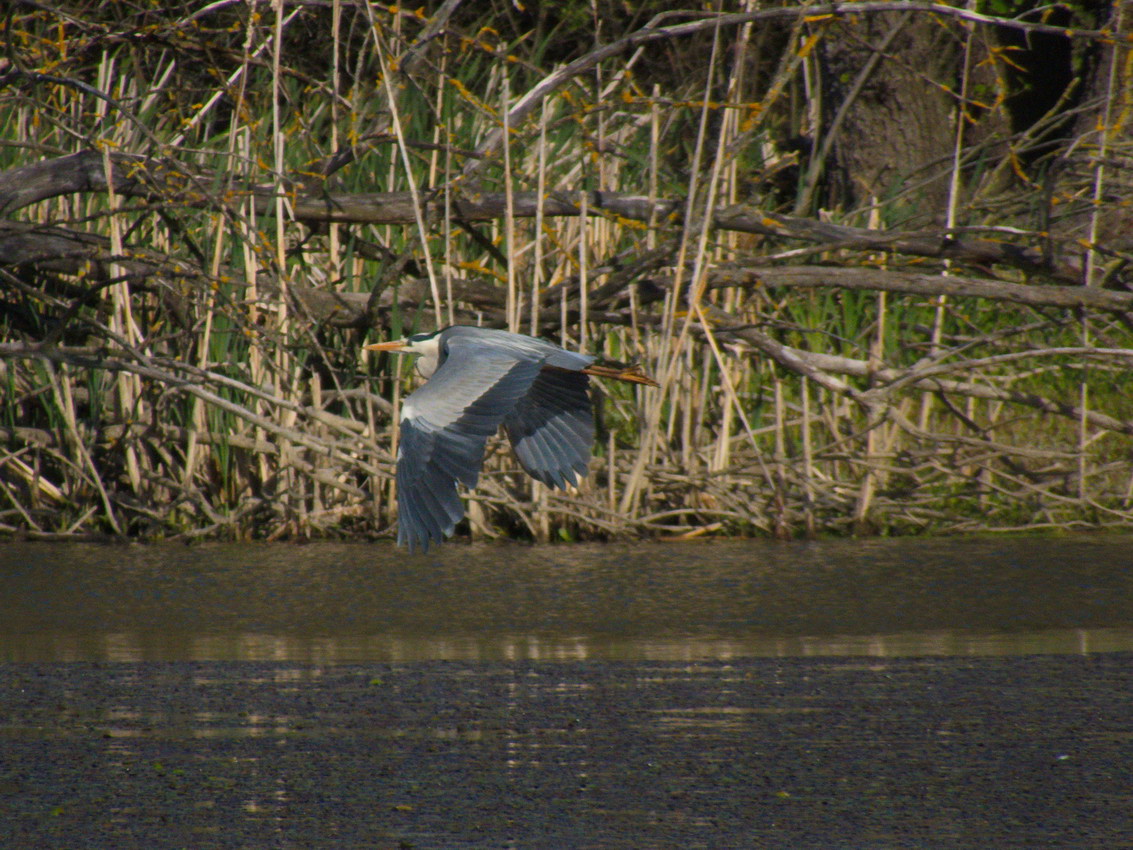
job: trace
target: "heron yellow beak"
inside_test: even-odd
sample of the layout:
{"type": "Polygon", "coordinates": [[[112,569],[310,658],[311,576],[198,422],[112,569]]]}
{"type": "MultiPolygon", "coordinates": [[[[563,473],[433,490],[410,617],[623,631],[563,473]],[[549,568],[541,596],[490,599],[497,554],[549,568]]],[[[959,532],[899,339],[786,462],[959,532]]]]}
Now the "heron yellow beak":
{"type": "Polygon", "coordinates": [[[364,350],[377,351],[384,351],[401,352],[405,350],[407,341],[402,339],[364,345],[364,350]]]}

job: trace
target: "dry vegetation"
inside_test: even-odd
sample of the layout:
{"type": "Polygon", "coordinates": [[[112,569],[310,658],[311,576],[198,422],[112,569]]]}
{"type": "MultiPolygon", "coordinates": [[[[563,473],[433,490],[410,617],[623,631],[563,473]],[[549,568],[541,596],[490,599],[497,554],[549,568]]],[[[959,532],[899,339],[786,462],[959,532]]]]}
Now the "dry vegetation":
{"type": "Polygon", "coordinates": [[[1133,337],[1133,49],[1133,11],[1125,1],[1088,16],[1080,7],[992,3],[1002,17],[931,3],[854,3],[666,14],[573,6],[554,11],[449,2],[419,12],[346,0],[174,4],[79,1],[7,4],[0,81],[0,530],[9,534],[267,537],[388,533],[395,520],[391,422],[413,379],[397,362],[363,356],[362,343],[441,323],[478,323],[546,336],[618,361],[639,363],[662,383],[661,390],[604,387],[604,425],[588,482],[576,493],[549,492],[529,481],[497,442],[469,509],[472,533],[545,539],[648,534],[918,533],[1123,526],[1133,523],[1133,337]]]}

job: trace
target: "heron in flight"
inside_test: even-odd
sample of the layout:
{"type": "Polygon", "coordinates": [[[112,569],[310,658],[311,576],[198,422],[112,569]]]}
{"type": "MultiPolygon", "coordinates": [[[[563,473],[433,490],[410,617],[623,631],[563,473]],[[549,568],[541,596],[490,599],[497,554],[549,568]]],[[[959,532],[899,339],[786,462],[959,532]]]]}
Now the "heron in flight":
{"type": "Polygon", "coordinates": [[[455,484],[475,488],[488,439],[502,424],[520,464],[529,475],[553,488],[576,484],[586,474],[595,432],[588,389],[590,375],[653,386],[658,384],[635,368],[620,369],[596,364],[593,356],[572,352],[544,340],[500,330],[467,326],[452,326],[434,332],[415,334],[405,339],[366,345],[367,350],[417,355],[417,371],[429,380],[402,403],[397,471],[399,521],[398,544],[423,551],[450,536],[465,513],[455,484]]]}

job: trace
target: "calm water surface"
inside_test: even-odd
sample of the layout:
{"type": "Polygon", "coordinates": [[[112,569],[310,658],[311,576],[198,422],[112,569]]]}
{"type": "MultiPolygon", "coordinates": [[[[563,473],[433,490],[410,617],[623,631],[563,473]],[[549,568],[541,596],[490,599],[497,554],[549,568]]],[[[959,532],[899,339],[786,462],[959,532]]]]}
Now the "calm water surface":
{"type": "Polygon", "coordinates": [[[969,655],[1133,650],[1133,537],[1066,539],[848,541],[784,544],[760,542],[543,547],[452,545],[429,555],[409,557],[387,545],[98,546],[31,544],[0,544],[0,660],[260,660],[328,662],[519,659],[549,660],[720,659],[759,656],[870,655],[969,655]]]}
{"type": "Polygon", "coordinates": [[[447,546],[428,556],[408,557],[387,545],[99,546],[0,543],[0,847],[449,848],[1113,848],[1133,843],[1133,538],[1108,537],[1047,540],[875,541],[562,546],[447,546]]]}

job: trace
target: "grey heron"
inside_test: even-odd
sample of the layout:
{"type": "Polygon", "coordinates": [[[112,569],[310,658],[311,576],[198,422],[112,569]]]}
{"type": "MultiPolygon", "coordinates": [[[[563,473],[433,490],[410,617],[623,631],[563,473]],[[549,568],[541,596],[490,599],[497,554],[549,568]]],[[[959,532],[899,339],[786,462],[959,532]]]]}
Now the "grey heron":
{"type": "Polygon", "coordinates": [[[450,536],[465,512],[455,484],[476,487],[488,438],[502,425],[522,468],[535,479],[555,489],[578,483],[586,473],[595,432],[588,389],[590,375],[655,386],[655,382],[634,368],[620,369],[595,364],[595,357],[571,351],[541,339],[494,329],[453,325],[434,332],[416,334],[404,339],[365,345],[368,350],[417,355],[417,371],[428,380],[401,404],[400,437],[396,471],[399,519],[398,544],[423,551],[450,536]]]}

